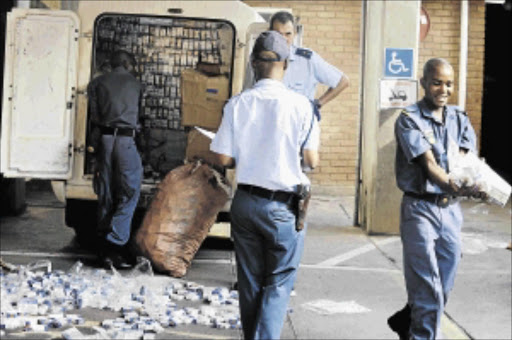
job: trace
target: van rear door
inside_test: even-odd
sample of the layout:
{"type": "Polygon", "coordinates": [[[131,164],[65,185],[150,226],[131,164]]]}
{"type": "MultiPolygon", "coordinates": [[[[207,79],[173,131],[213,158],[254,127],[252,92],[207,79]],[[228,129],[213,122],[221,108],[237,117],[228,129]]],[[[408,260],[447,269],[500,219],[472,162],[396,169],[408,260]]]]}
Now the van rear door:
{"type": "Polygon", "coordinates": [[[15,177],[57,179],[69,179],[72,174],[73,142],[73,130],[77,81],[78,42],[79,32],[79,20],[76,14],[70,11],[63,11],[32,9],[14,9],[7,16],[1,136],[0,170],[7,177],[15,177]]]}

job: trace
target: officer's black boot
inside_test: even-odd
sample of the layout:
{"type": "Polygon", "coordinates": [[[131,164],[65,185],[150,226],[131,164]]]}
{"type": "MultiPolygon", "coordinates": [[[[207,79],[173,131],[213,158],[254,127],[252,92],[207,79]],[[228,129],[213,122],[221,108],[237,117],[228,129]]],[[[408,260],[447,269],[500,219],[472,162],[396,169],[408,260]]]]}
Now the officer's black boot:
{"type": "Polygon", "coordinates": [[[388,318],[387,322],[390,328],[399,335],[399,340],[407,340],[409,336],[409,331],[411,324],[411,308],[407,303],[406,306],[401,310],[397,312],[388,318]]]}
{"type": "Polygon", "coordinates": [[[105,240],[102,245],[101,249],[100,254],[101,265],[106,269],[110,269],[112,265],[115,269],[128,269],[134,266],[127,261],[123,255],[125,249],[121,246],[119,246],[105,240]]]}

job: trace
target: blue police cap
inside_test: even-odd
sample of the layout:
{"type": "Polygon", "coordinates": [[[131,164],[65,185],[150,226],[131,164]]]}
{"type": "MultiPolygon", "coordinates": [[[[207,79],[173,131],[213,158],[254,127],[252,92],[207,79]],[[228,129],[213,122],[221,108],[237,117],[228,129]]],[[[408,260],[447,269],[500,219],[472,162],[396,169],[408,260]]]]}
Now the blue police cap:
{"type": "Polygon", "coordinates": [[[282,61],[288,58],[289,54],[289,47],[285,38],[279,33],[275,31],[265,31],[260,34],[256,40],[253,48],[252,55],[254,59],[262,60],[267,61],[282,61]],[[278,57],[273,59],[266,58],[262,58],[259,54],[264,51],[274,52],[278,57]]]}

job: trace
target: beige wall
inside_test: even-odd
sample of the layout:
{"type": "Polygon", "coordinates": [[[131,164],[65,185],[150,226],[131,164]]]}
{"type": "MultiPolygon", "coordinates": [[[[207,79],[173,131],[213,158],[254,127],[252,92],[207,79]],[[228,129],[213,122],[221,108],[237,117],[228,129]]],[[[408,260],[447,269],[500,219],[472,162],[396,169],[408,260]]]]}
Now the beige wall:
{"type": "MultiPolygon", "coordinates": [[[[351,81],[351,86],[336,99],[323,109],[321,163],[312,175],[313,184],[323,189],[348,192],[355,187],[357,176],[360,110],[359,95],[361,59],[361,28],[362,6],[360,1],[347,0],[329,1],[261,1],[245,0],[248,5],[258,7],[290,8],[304,26],[304,36],[303,45],[316,51],[329,62],[346,72],[351,81]]],[[[428,11],[431,21],[430,31],[427,37],[419,46],[418,77],[421,77],[421,68],[425,61],[434,56],[448,59],[454,67],[458,82],[460,28],[460,0],[424,0],[421,5],[428,11]]],[[[471,0],[470,5],[466,108],[479,137],[481,128],[481,109],[483,90],[483,74],[485,23],[485,0],[471,0]]],[[[452,95],[452,103],[456,105],[458,93],[452,95]]],[[[325,87],[320,87],[318,91],[324,91],[325,87]]]]}
{"type": "MultiPolygon", "coordinates": [[[[321,162],[319,167],[312,173],[312,180],[316,187],[329,192],[354,193],[358,175],[360,108],[361,58],[361,36],[362,2],[351,0],[309,1],[267,1],[245,0],[246,4],[256,7],[290,8],[304,26],[304,34],[303,45],[316,51],[325,59],[345,72],[350,78],[351,86],[323,109],[321,162]]],[[[421,67],[428,58],[436,56],[448,59],[454,67],[458,78],[460,29],[460,0],[423,0],[422,5],[429,13],[431,21],[430,32],[419,48],[418,76],[421,76],[421,67]]],[[[483,90],[483,77],[485,22],[485,0],[471,0],[470,5],[466,108],[477,133],[480,137],[481,123],[481,109],[483,90]]],[[[60,1],[44,0],[51,8],[56,7],[60,1]]],[[[457,104],[457,91],[452,97],[452,103],[457,104]]],[[[325,87],[319,86],[318,92],[325,91],[325,87]]]]}

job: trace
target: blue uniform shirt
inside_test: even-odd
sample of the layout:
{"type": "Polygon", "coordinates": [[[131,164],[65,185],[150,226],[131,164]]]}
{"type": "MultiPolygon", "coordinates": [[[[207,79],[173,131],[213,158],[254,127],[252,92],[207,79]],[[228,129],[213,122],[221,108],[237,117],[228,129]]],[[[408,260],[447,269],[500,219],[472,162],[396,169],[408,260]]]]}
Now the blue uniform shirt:
{"type": "Polygon", "coordinates": [[[395,170],[397,185],[402,191],[420,194],[427,193],[439,194],[444,193],[440,187],[428,179],[424,170],[416,159],[416,158],[431,149],[437,162],[448,174],[449,170],[448,159],[448,142],[450,138],[460,147],[476,153],[476,135],[465,112],[455,106],[445,106],[443,114],[445,118],[444,123],[434,118],[433,114],[426,106],[423,100],[402,111],[395,124],[395,136],[397,143],[395,170]]]}
{"type": "Polygon", "coordinates": [[[313,150],[318,150],[320,129],[312,111],[312,106],[307,98],[288,89],[279,80],[263,79],[256,83],[252,89],[246,90],[238,95],[231,98],[225,106],[221,124],[217,133],[210,146],[211,151],[235,158],[237,183],[253,185],[271,190],[294,191],[298,184],[310,184],[301,168],[300,149],[304,143],[304,149],[313,150]]]}
{"type": "Polygon", "coordinates": [[[338,69],[327,62],[319,55],[313,51],[305,48],[299,48],[292,45],[290,48],[290,54],[288,66],[283,79],[283,83],[290,89],[296,92],[304,95],[310,100],[314,100],[315,96],[316,84],[321,83],[331,88],[336,87],[342,78],[343,72],[338,69]]]}
{"type": "Polygon", "coordinates": [[[88,87],[89,104],[92,121],[98,125],[122,128],[138,128],[138,120],[140,101],[142,90],[141,85],[137,79],[125,69],[121,66],[116,68],[111,72],[100,76],[92,80],[88,87]]]}

